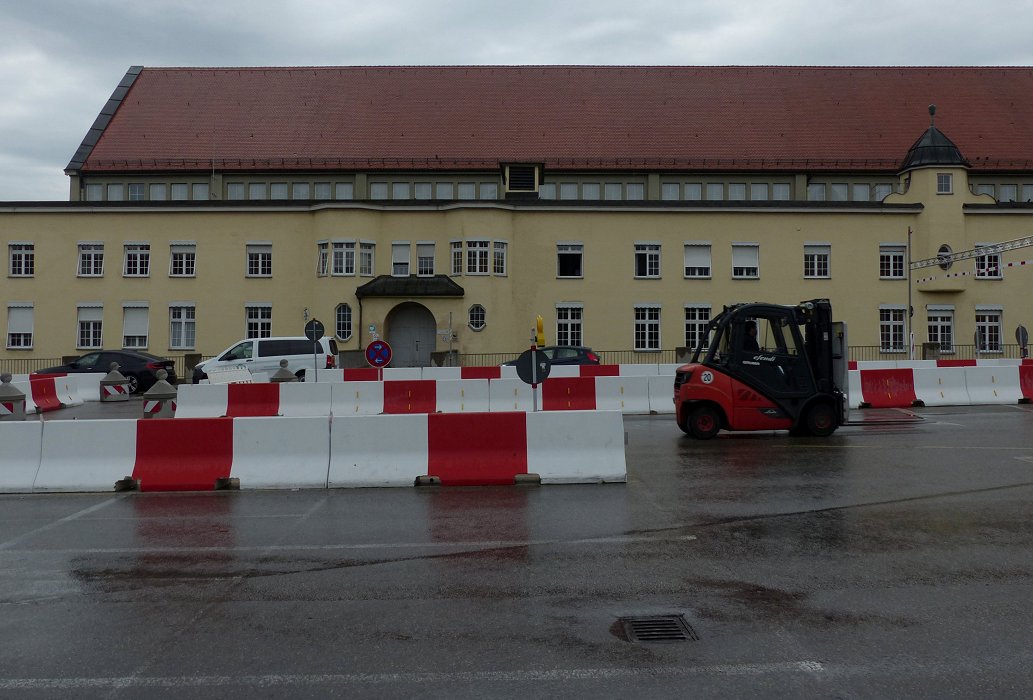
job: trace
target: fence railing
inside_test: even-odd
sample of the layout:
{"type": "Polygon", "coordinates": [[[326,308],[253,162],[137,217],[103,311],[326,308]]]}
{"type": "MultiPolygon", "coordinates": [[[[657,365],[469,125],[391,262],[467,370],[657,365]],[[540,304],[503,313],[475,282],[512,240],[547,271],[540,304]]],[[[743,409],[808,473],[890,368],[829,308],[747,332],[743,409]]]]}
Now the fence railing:
{"type": "MultiPolygon", "coordinates": [[[[1021,359],[1021,347],[1017,344],[1002,344],[993,350],[978,349],[975,344],[967,345],[954,345],[949,351],[939,350],[939,359],[957,359],[962,360],[985,359],[1021,359]]],[[[853,361],[908,360],[908,353],[903,350],[884,351],[880,346],[849,346],[849,359],[853,361]]],[[[922,347],[915,347],[915,359],[922,359],[922,347]]]]}

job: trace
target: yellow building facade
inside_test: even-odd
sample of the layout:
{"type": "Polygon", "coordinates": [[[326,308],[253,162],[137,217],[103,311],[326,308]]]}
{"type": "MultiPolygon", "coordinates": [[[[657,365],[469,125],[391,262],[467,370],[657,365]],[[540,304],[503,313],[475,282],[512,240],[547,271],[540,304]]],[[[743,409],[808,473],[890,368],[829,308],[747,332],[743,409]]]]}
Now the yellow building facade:
{"type": "Polygon", "coordinates": [[[1033,171],[976,169],[957,152],[920,140],[897,156],[898,167],[865,168],[855,159],[837,169],[743,168],[631,165],[597,168],[520,158],[520,172],[501,158],[442,171],[431,167],[314,170],[310,164],[272,170],[259,166],[216,173],[162,162],[128,165],[76,157],[69,202],[0,203],[0,243],[6,255],[0,322],[6,337],[0,361],[60,358],[98,348],[133,348],[164,356],[213,355],[241,338],[259,335],[301,335],[307,318],[319,318],[352,362],[374,337],[389,340],[399,366],[435,364],[449,350],[470,364],[501,361],[527,348],[536,316],[544,316],[547,343],[589,345],[614,362],[674,361],[698,341],[705,322],[727,304],[746,301],[788,303],[827,296],[838,318],[848,323],[853,359],[896,359],[909,351],[908,330],[913,331],[917,354],[926,342],[951,357],[1016,357],[1015,328],[1033,323],[1029,300],[1033,270],[1023,264],[1033,248],[1019,247],[950,263],[948,256],[1030,235],[1033,171]],[[945,263],[911,270],[909,262],[939,256],[945,263]]]}

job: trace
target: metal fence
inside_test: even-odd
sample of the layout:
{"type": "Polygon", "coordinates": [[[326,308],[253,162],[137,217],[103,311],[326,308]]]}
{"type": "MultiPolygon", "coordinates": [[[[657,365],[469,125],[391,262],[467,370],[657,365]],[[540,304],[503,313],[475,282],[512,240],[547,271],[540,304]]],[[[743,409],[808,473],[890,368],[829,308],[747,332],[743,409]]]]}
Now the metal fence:
{"type": "MultiPolygon", "coordinates": [[[[986,359],[1018,359],[1022,357],[1021,348],[1018,344],[1001,344],[997,350],[991,351],[978,349],[975,344],[968,345],[954,345],[950,351],[940,350],[938,354],[939,359],[954,359],[963,360],[986,359]]],[[[849,346],[849,357],[850,361],[908,360],[908,353],[904,351],[885,351],[879,346],[849,346]]],[[[915,359],[922,359],[922,347],[916,347],[915,359]]]]}

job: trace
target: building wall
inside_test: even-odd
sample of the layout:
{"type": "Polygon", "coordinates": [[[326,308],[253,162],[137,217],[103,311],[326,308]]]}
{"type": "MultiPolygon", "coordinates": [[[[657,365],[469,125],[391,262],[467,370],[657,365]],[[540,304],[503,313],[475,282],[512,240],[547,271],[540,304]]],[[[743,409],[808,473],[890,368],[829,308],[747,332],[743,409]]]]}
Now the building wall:
{"type": "MultiPolygon", "coordinates": [[[[941,242],[960,252],[981,243],[1009,240],[1028,233],[1031,210],[999,214],[965,210],[963,205],[994,200],[969,193],[965,170],[955,169],[954,195],[935,194],[936,169],[919,170],[882,206],[816,207],[790,203],[750,208],[727,202],[720,206],[565,206],[563,202],[525,207],[497,202],[388,206],[358,203],[286,203],[280,208],[205,206],[154,208],[0,208],[0,241],[6,256],[0,322],[6,334],[11,309],[33,304],[33,348],[0,348],[0,357],[54,357],[76,354],[77,304],[103,303],[103,347],[121,347],[123,307],[147,303],[149,320],[147,351],[161,355],[191,351],[170,346],[169,305],[191,303],[196,310],[196,353],[213,354],[244,337],[247,304],[271,304],[273,335],[301,335],[307,309],[332,331],[337,304],[351,305],[353,333],[338,343],[343,350],[361,350],[370,340],[369,325],[384,338],[389,312],[407,299],[356,298],[355,290],[372,276],[317,276],[317,244],[322,241],[375,242],[375,275],[391,274],[391,242],[412,243],[410,266],[415,271],[417,241],[434,241],[436,274],[451,274],[451,244],[489,240],[489,273],[453,277],[466,290],[463,298],[416,298],[433,313],[438,330],[452,326],[458,336],[452,348],[465,353],[516,352],[527,345],[536,314],[544,317],[548,343],[556,340],[556,306],[569,303],[583,307],[583,342],[601,350],[626,350],[635,347],[635,306],[660,307],[660,348],[671,349],[685,344],[685,305],[709,305],[715,314],[725,304],[756,300],[786,303],[823,296],[832,299],[836,316],[849,322],[851,345],[880,345],[879,305],[907,305],[908,281],[879,279],[879,243],[906,243],[911,228],[914,259],[934,256],[941,242]],[[77,242],[98,240],[106,246],[103,278],[77,276],[77,242]],[[732,279],[732,243],[758,243],[760,279],[732,279]],[[709,279],[686,279],[683,252],[689,242],[710,242],[712,272],[709,279]],[[168,275],[171,243],[196,241],[196,276],[179,279],[168,275]],[[123,277],[124,243],[133,241],[150,243],[150,275],[142,278],[123,277]],[[557,277],[557,247],[559,243],[583,245],[583,277],[571,279],[557,277]],[[247,242],[269,242],[272,246],[272,277],[247,276],[247,242]],[[830,246],[829,278],[804,278],[804,247],[810,243],[830,246]],[[635,278],[635,243],[659,245],[660,277],[635,278]],[[11,242],[32,242],[36,266],[32,277],[11,276],[11,242]],[[491,272],[494,242],[506,243],[506,274],[491,272]],[[474,303],[485,308],[486,326],[476,332],[467,323],[474,303]]],[[[959,277],[911,285],[916,343],[925,341],[926,306],[954,306],[956,343],[971,343],[977,306],[1000,305],[1008,338],[1018,322],[1030,326],[1028,268],[1013,268],[994,280],[959,277]]],[[[1004,254],[1003,262],[1025,259],[1030,249],[1004,254]]],[[[436,350],[449,350],[449,343],[438,337],[436,350]]]]}

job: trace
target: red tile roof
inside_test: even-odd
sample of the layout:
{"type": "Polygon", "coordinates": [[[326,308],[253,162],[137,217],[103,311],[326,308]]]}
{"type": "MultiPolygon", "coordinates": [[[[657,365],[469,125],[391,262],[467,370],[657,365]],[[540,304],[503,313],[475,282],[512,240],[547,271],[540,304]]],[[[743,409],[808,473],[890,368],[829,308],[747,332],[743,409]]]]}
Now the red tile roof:
{"type": "Polygon", "coordinates": [[[494,169],[499,162],[540,162],[553,169],[599,170],[656,169],[727,170],[896,170],[929,123],[928,104],[937,104],[936,124],[958,147],[976,170],[1033,170],[1033,68],[925,67],[689,67],[483,66],[471,67],[143,68],[82,167],[83,171],[225,170],[412,169],[494,169]]]}

